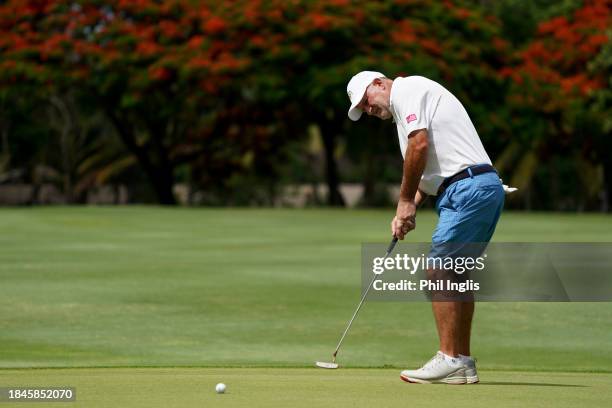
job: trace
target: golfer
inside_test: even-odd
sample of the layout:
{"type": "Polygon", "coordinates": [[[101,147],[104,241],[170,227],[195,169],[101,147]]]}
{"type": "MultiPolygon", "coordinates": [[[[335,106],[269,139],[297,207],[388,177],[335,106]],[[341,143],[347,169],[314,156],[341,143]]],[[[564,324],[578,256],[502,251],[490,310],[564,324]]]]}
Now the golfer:
{"type": "MultiPolygon", "coordinates": [[[[504,204],[504,188],[465,109],[457,98],[440,84],[421,76],[398,77],[392,80],[377,72],[365,71],[357,74],[348,83],[347,90],[351,105],[347,116],[356,122],[364,112],[384,120],[393,119],[397,127],[400,149],[404,158],[402,182],[395,216],[391,223],[392,234],[402,240],[416,225],[417,208],[427,195],[436,197],[435,206],[440,219],[432,237],[432,249],[429,256],[444,256],[445,243],[487,243],[491,239],[504,204]]],[[[475,361],[470,352],[470,336],[474,304],[473,299],[465,301],[442,301],[433,296],[432,306],[439,337],[439,350],[429,362],[419,369],[401,371],[401,378],[406,382],[425,383],[440,382],[457,384],[478,383],[475,361]]]]}

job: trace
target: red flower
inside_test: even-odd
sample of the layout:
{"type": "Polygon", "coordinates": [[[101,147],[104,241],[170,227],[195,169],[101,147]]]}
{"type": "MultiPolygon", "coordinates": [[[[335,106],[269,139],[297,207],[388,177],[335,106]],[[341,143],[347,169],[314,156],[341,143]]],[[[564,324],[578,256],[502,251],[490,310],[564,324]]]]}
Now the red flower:
{"type": "Polygon", "coordinates": [[[49,55],[54,54],[61,54],[63,45],[67,44],[69,39],[67,35],[63,34],[57,34],[50,37],[41,45],[40,50],[40,56],[43,61],[47,59],[49,55]]]}
{"type": "Polygon", "coordinates": [[[414,30],[411,25],[410,21],[404,20],[396,25],[397,29],[391,33],[391,37],[394,43],[399,44],[404,44],[409,45],[413,43],[417,40],[414,30]]]}
{"type": "Polygon", "coordinates": [[[567,25],[567,19],[562,16],[561,17],[557,17],[547,21],[541,22],[538,27],[538,33],[543,34],[552,33],[558,30],[559,28],[567,25]]]}
{"type": "Polygon", "coordinates": [[[502,38],[500,37],[493,37],[492,42],[493,46],[497,51],[504,52],[508,49],[508,42],[502,38]]]}
{"type": "Polygon", "coordinates": [[[206,33],[211,34],[216,34],[224,31],[226,27],[227,26],[225,21],[219,17],[214,16],[206,21],[205,23],[204,21],[203,29],[206,33]]]}
{"type": "Polygon", "coordinates": [[[433,39],[427,38],[420,40],[420,44],[424,49],[432,54],[436,55],[440,55],[442,51],[442,49],[440,45],[433,39]]]}
{"type": "Polygon", "coordinates": [[[264,37],[259,35],[255,35],[250,38],[250,42],[253,46],[257,47],[262,48],[265,46],[266,42],[264,37]]]}
{"type": "Polygon", "coordinates": [[[178,28],[177,24],[171,21],[164,20],[159,23],[159,27],[162,34],[166,37],[171,39],[176,38],[180,36],[180,32],[178,28]]]}
{"type": "Polygon", "coordinates": [[[203,37],[201,36],[193,36],[188,42],[188,47],[192,49],[195,49],[200,48],[203,42],[203,37]]]}
{"type": "Polygon", "coordinates": [[[328,29],[331,25],[331,20],[329,16],[323,14],[319,14],[315,13],[311,15],[312,22],[315,29],[321,29],[323,30],[328,29]]]}
{"type": "Polygon", "coordinates": [[[470,17],[472,13],[470,10],[462,8],[458,8],[455,10],[455,14],[458,18],[463,20],[468,18],[470,17]]]}
{"type": "Polygon", "coordinates": [[[197,56],[189,60],[186,64],[188,68],[196,70],[200,69],[209,68],[210,64],[210,63],[209,59],[202,56],[197,56]]]}
{"type": "Polygon", "coordinates": [[[153,79],[159,81],[164,81],[170,79],[171,75],[171,71],[168,69],[164,67],[150,67],[148,71],[149,71],[149,76],[153,79]]]}
{"type": "Polygon", "coordinates": [[[147,42],[140,42],[137,46],[137,47],[136,51],[143,56],[148,57],[153,55],[159,52],[161,50],[160,49],[159,45],[155,43],[150,41],[145,41],[147,42]]]}

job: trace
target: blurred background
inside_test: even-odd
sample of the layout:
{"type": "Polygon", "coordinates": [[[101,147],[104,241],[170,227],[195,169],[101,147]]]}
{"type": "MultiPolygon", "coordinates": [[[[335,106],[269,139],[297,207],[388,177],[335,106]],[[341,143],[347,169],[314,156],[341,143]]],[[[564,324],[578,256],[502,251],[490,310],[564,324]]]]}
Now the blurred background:
{"type": "Polygon", "coordinates": [[[423,75],[442,83],[463,102],[504,181],[521,189],[507,200],[507,207],[516,209],[609,212],[612,189],[611,0],[406,0],[384,1],[336,0],[240,0],[228,1],[152,0],[78,1],[56,0],[0,0],[0,205],[151,203],[194,206],[391,206],[401,179],[401,158],[394,124],[367,117],[354,124],[347,119],[346,83],[354,73],[365,69],[381,71],[389,77],[423,75]]]}

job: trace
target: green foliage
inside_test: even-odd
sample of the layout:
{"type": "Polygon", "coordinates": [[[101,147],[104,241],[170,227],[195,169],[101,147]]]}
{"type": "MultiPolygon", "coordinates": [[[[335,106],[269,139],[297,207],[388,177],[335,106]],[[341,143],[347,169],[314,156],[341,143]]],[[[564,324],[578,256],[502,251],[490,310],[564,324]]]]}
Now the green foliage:
{"type": "Polygon", "coordinates": [[[501,0],[487,1],[475,0],[470,3],[481,4],[485,10],[495,15],[502,23],[503,37],[518,46],[523,45],[531,40],[536,33],[537,29],[538,23],[561,15],[568,16],[583,5],[584,0],[532,0],[528,1],[520,0],[501,0]]]}
{"type": "Polygon", "coordinates": [[[607,41],[602,47],[599,53],[587,65],[590,74],[596,77],[602,78],[602,87],[595,90],[592,95],[593,100],[592,109],[592,114],[596,116],[599,122],[603,123],[603,133],[609,135],[612,131],[612,29],[606,30],[607,41]]]}

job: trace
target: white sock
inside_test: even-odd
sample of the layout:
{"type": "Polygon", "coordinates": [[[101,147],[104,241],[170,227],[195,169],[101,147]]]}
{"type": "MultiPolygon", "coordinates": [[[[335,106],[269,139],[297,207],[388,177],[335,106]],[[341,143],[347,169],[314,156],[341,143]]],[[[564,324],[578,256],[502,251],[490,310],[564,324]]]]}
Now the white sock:
{"type": "Polygon", "coordinates": [[[448,355],[444,353],[442,353],[442,354],[447,362],[455,362],[455,363],[459,361],[460,359],[460,357],[455,357],[448,355]]]}
{"type": "Polygon", "coordinates": [[[470,356],[468,356],[460,354],[458,355],[460,359],[474,359],[470,356]]]}

